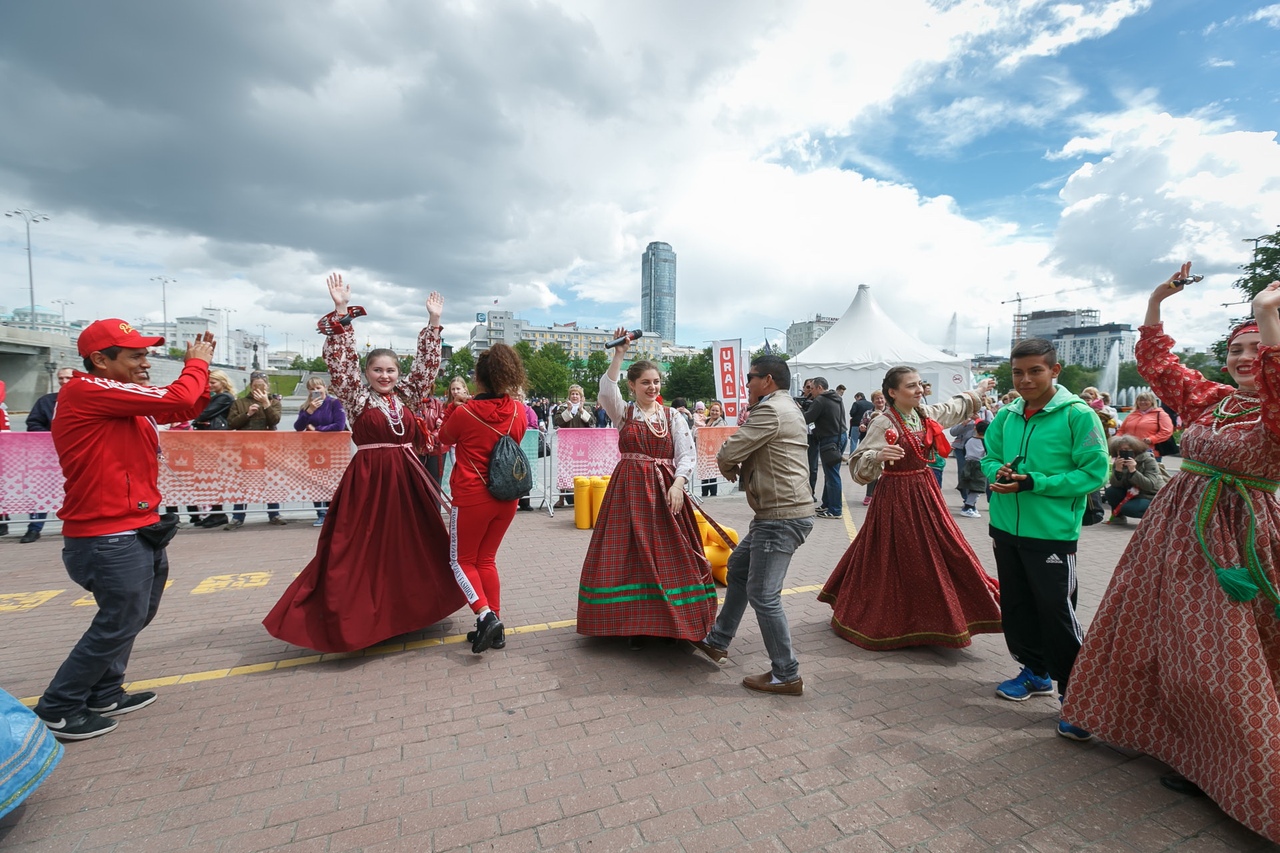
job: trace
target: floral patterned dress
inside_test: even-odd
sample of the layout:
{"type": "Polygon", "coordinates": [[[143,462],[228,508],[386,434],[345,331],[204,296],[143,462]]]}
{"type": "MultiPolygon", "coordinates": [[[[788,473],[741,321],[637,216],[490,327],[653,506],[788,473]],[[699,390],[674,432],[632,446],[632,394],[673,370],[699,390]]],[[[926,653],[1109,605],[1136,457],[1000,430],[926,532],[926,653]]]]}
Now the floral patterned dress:
{"type": "Polygon", "coordinates": [[[1159,325],[1142,327],[1137,351],[1138,367],[1160,399],[1172,406],[1188,425],[1182,437],[1183,468],[1157,495],[1121,557],[1074,667],[1063,711],[1064,718],[1115,745],[1140,750],[1164,762],[1202,788],[1229,815],[1270,840],[1280,843],[1280,611],[1275,591],[1280,585],[1280,503],[1274,490],[1280,478],[1280,347],[1261,346],[1254,370],[1259,390],[1256,397],[1208,380],[1177,362],[1172,341],[1159,325]]]}
{"type": "Polygon", "coordinates": [[[449,565],[450,536],[429,490],[426,472],[411,448],[418,425],[403,400],[421,401],[440,368],[441,340],[439,327],[422,329],[412,369],[396,388],[400,402],[376,400],[362,378],[353,330],[346,326],[343,332],[325,339],[324,356],[331,375],[331,389],[347,408],[357,450],[329,506],[314,557],[263,621],[270,634],[293,644],[325,652],[352,651],[432,625],[467,604],[449,565]]]}

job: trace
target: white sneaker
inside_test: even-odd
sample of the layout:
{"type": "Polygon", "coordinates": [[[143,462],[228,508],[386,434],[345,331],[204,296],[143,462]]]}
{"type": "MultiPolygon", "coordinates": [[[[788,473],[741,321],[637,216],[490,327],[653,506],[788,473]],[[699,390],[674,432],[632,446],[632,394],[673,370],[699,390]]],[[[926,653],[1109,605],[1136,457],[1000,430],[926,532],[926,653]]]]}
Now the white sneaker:
{"type": "Polygon", "coordinates": [[[963,509],[961,514],[966,517],[973,518],[980,518],[982,517],[979,511],[971,507],[967,507],[963,509]]]}

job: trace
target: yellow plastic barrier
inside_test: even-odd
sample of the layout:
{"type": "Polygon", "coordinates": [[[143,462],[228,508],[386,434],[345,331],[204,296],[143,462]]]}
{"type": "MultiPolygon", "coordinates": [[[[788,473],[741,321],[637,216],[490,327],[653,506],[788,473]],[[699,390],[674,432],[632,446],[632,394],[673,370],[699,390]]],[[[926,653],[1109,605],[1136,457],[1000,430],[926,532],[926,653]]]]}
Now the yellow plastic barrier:
{"type": "Polygon", "coordinates": [[[574,519],[576,528],[585,530],[593,528],[593,517],[591,501],[591,478],[586,476],[576,476],[573,481],[574,503],[574,519]]]}
{"type": "Polygon", "coordinates": [[[594,527],[599,515],[599,510],[608,486],[609,476],[591,477],[590,492],[591,524],[594,527]]]}
{"type": "MultiPolygon", "coordinates": [[[[712,576],[715,582],[723,586],[727,584],[727,562],[732,551],[714,528],[704,522],[700,526],[704,527],[704,551],[711,565],[712,576]]],[[[730,541],[736,545],[740,538],[736,529],[726,526],[722,526],[730,541]]]]}

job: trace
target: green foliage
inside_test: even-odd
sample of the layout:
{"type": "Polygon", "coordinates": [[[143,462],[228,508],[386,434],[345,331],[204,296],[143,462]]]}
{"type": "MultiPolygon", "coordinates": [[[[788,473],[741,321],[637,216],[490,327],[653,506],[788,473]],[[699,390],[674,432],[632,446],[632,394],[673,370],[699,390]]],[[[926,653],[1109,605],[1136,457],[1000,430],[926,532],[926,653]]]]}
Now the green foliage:
{"type": "MultiPolygon", "coordinates": [[[[545,345],[538,351],[527,356],[521,353],[529,383],[529,396],[544,396],[554,399],[563,398],[567,393],[571,380],[568,355],[559,344],[551,343],[545,345]]],[[[523,348],[529,351],[533,350],[524,340],[514,347],[518,352],[523,348]]]]}
{"type": "Polygon", "coordinates": [[[1096,386],[1100,370],[1096,369],[1088,369],[1078,365],[1064,365],[1058,378],[1058,384],[1077,394],[1086,387],[1096,386]]]}
{"type": "Polygon", "coordinates": [[[582,386],[584,390],[584,394],[588,400],[594,400],[598,397],[600,377],[607,371],[611,360],[610,356],[600,349],[590,353],[586,360],[574,360],[571,364],[574,382],[582,386]]]}
{"type": "Polygon", "coordinates": [[[1119,366],[1118,375],[1117,388],[1122,389],[1130,387],[1141,387],[1148,384],[1141,376],[1138,372],[1136,362],[1122,362],[1119,366]]]}
{"type": "Polygon", "coordinates": [[[1012,371],[1011,364],[1008,360],[991,369],[991,374],[996,381],[996,387],[995,392],[998,397],[1003,395],[1013,390],[1012,371]]]}
{"type": "MultiPolygon", "coordinates": [[[[1243,297],[1250,301],[1270,283],[1280,279],[1280,229],[1274,233],[1259,238],[1249,263],[1239,266],[1245,275],[1235,281],[1233,286],[1240,291],[1243,297]]],[[[1216,365],[1212,370],[1216,375],[1209,377],[1219,381],[1235,384],[1228,374],[1220,372],[1216,368],[1225,364],[1227,337],[1225,333],[1222,338],[1212,345],[1212,354],[1216,361],[1216,365]]],[[[1233,326],[1252,314],[1246,304],[1243,314],[1233,322],[1233,326]]],[[[1253,238],[1244,238],[1251,242],[1253,238]]]]}
{"type": "Polygon", "coordinates": [[[685,397],[691,407],[694,401],[714,399],[716,394],[711,348],[709,347],[692,357],[683,356],[675,358],[669,363],[667,374],[664,378],[662,390],[663,399],[668,402],[678,397],[685,397]]]}
{"type": "Polygon", "coordinates": [[[474,370],[475,358],[469,347],[462,347],[454,350],[451,356],[443,365],[435,387],[435,393],[439,396],[447,396],[448,387],[454,377],[461,376],[467,379],[470,386],[469,378],[474,370]]]}

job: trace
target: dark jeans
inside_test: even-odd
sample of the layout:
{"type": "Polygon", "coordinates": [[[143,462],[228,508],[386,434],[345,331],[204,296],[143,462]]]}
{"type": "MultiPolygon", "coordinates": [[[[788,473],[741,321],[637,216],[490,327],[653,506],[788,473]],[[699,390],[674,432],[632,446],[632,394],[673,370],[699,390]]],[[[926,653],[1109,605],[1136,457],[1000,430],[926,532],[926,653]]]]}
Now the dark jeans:
{"type": "MultiPolygon", "coordinates": [[[[1135,497],[1124,503],[1121,508],[1119,514],[1124,517],[1139,519],[1143,517],[1150,504],[1150,499],[1135,497]]],[[[1128,489],[1122,486],[1108,486],[1104,492],[1104,500],[1111,507],[1114,515],[1115,508],[1125,499],[1128,489]]]]}
{"type": "Polygon", "coordinates": [[[810,434],[808,441],[807,448],[809,472],[809,481],[811,492],[816,500],[816,488],[818,471],[821,466],[819,452],[819,441],[810,434]]]}
{"type": "Polygon", "coordinates": [[[718,496],[718,480],[715,478],[701,480],[701,497],[718,496]]]}
{"type": "Polygon", "coordinates": [[[813,520],[804,518],[780,520],[753,519],[747,534],[730,554],[727,570],[727,589],[725,601],[706,642],[714,647],[727,650],[735,636],[748,603],[755,612],[764,644],[770,657],[772,675],[780,681],[793,681],[799,674],[799,666],[792,649],[788,621],[781,603],[781,593],[792,555],[812,531],[813,520]]]}
{"type": "MultiPolygon", "coordinates": [[[[822,499],[823,508],[831,515],[842,515],[842,490],[841,471],[842,461],[838,461],[830,465],[823,465],[824,481],[824,493],[822,499]]],[[[840,437],[830,437],[819,440],[820,447],[838,444],[840,437]]]]}
{"type": "MultiPolygon", "coordinates": [[[[233,508],[233,521],[243,522],[246,517],[245,511],[248,505],[242,504],[235,504],[233,508]]],[[[267,503],[268,518],[275,518],[279,516],[279,503],[267,503]]]]}
{"type": "Polygon", "coordinates": [[[1076,555],[1074,551],[1042,551],[994,541],[994,547],[1000,590],[1003,630],[1007,646],[1014,659],[1040,676],[1046,674],[1058,682],[1059,694],[1065,694],[1069,677],[1082,643],[1083,631],[1076,617],[1077,592],[1076,555]]]}
{"type": "Polygon", "coordinates": [[[28,531],[33,532],[41,532],[45,524],[43,520],[47,517],[46,513],[40,512],[38,513],[31,513],[29,516],[30,521],[28,525],[28,531]]]}
{"type": "Polygon", "coordinates": [[[135,638],[154,618],[163,593],[169,567],[165,550],[155,551],[134,533],[120,535],[83,538],[65,538],[62,555],[64,564],[71,579],[92,594],[99,608],[90,625],[59,669],[37,705],[37,711],[46,718],[57,719],[84,710],[86,706],[105,707],[120,699],[123,694],[124,675],[135,638]]]}

